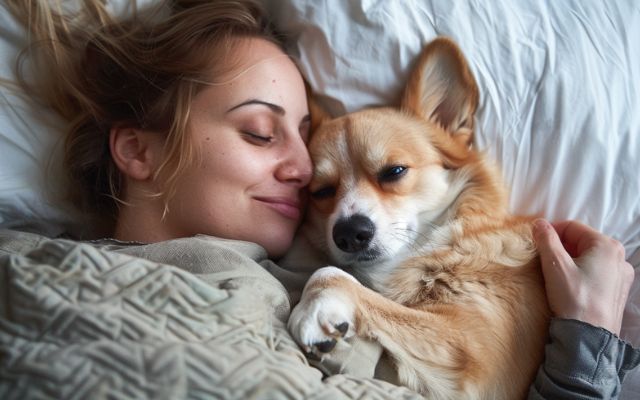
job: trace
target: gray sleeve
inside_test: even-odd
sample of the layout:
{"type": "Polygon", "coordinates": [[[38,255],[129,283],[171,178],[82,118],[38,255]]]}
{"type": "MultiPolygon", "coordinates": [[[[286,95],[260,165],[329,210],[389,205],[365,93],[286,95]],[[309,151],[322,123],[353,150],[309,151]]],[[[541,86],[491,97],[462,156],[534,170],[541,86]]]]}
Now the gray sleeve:
{"type": "Polygon", "coordinates": [[[552,319],[550,326],[550,337],[545,349],[545,358],[529,391],[528,399],[617,399],[620,393],[622,382],[626,373],[640,364],[640,349],[636,349],[609,331],[581,321],[564,319],[552,319]]]}

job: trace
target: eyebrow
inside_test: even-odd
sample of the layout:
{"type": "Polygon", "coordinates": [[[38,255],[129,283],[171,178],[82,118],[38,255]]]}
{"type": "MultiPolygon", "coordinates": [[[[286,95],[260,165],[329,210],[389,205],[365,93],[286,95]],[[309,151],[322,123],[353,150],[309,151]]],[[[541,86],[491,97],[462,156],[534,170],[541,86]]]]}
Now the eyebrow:
{"type": "Polygon", "coordinates": [[[285,110],[281,106],[271,103],[263,101],[256,99],[251,99],[234,106],[225,112],[228,113],[239,108],[249,105],[262,105],[267,107],[271,109],[275,113],[279,115],[285,115],[285,110]]]}

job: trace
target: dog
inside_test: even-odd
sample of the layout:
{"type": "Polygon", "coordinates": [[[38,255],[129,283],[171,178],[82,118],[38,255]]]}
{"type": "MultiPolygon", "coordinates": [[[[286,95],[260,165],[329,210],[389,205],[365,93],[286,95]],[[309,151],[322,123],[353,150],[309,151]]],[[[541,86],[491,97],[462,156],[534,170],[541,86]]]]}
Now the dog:
{"type": "Polygon", "coordinates": [[[460,49],[450,39],[439,37],[424,47],[408,80],[399,108],[371,108],[333,119],[316,106],[311,107],[313,133],[308,146],[315,169],[309,186],[310,204],[300,233],[316,252],[325,254],[333,266],[317,269],[305,285],[300,302],[293,308],[287,327],[303,349],[320,357],[331,353],[337,341],[356,335],[377,341],[391,357],[400,383],[432,399],[509,399],[524,398],[542,360],[550,316],[535,243],[532,237],[533,216],[514,216],[508,212],[508,193],[498,168],[473,146],[473,124],[479,100],[478,86],[460,49]]]}

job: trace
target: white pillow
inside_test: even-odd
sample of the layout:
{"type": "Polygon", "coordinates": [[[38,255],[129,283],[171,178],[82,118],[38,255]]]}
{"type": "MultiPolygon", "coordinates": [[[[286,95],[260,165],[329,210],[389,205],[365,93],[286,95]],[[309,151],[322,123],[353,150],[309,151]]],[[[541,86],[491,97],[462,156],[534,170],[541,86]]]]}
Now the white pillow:
{"type": "MultiPolygon", "coordinates": [[[[55,114],[43,107],[34,107],[28,103],[17,88],[0,85],[0,228],[15,228],[31,230],[51,236],[56,236],[72,226],[74,219],[69,205],[64,202],[66,186],[61,167],[64,124],[55,114]]],[[[27,36],[25,30],[13,19],[3,1],[0,5],[0,79],[15,81],[14,69],[16,57],[27,44],[27,36]]]]}
{"type": "MultiPolygon", "coordinates": [[[[16,87],[0,84],[0,228],[10,228],[32,231],[53,237],[65,233],[87,233],[87,227],[83,226],[76,208],[66,198],[68,184],[62,166],[64,139],[66,128],[65,122],[55,113],[44,107],[35,105],[25,100],[24,94],[16,87]]],[[[0,80],[15,81],[15,62],[19,54],[28,44],[28,35],[23,27],[15,21],[4,2],[0,2],[0,80]]],[[[127,0],[106,0],[108,9],[116,15],[128,15],[131,11],[131,3],[127,0]]],[[[157,3],[157,0],[137,0],[137,5],[141,8],[157,3]]],[[[66,2],[63,6],[71,8],[78,5],[66,2]]],[[[24,65],[30,65],[27,57],[24,65]]]]}

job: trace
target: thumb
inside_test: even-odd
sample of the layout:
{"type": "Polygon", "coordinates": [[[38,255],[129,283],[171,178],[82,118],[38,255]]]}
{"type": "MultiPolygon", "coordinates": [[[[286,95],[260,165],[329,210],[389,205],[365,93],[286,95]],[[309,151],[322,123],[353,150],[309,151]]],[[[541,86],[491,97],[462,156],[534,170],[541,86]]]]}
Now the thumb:
{"type": "Polygon", "coordinates": [[[574,266],[573,260],[569,254],[565,249],[557,233],[551,224],[547,220],[539,219],[533,223],[533,236],[539,251],[541,259],[543,273],[546,277],[549,272],[554,273],[558,271],[550,271],[551,267],[552,269],[561,268],[566,269],[574,266]]]}

